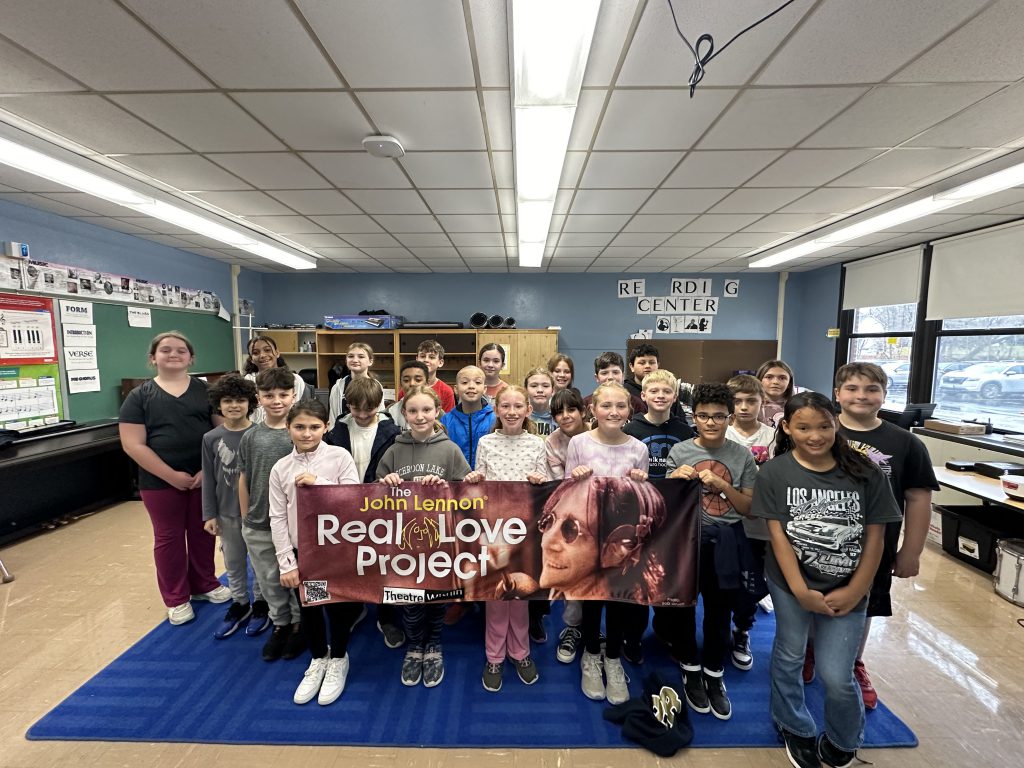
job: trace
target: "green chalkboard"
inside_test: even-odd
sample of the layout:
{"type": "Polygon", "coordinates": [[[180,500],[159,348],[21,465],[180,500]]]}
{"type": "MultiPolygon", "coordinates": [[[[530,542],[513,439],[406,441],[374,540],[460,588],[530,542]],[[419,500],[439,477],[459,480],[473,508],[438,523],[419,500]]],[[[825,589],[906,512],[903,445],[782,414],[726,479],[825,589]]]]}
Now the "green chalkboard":
{"type": "Polygon", "coordinates": [[[231,324],[214,314],[151,308],[152,328],[140,328],[128,326],[127,305],[93,303],[93,316],[97,331],[97,351],[101,384],[101,391],[67,395],[65,417],[81,422],[118,417],[122,378],[139,378],[153,376],[154,372],[147,364],[148,344],[158,333],[172,329],[180,331],[192,342],[197,352],[192,371],[222,371],[235,369],[231,324]]]}

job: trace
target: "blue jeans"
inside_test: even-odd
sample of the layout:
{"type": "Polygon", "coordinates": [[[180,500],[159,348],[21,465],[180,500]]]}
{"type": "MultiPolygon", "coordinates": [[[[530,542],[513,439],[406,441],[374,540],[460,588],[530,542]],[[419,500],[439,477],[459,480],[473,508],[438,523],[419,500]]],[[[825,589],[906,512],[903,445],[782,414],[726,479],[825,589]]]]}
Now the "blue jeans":
{"type": "Polygon", "coordinates": [[[864,629],[866,603],[843,617],[830,617],[805,611],[792,594],[769,579],[768,584],[775,610],[776,629],[771,666],[771,714],[776,725],[798,736],[816,737],[817,727],[806,705],[802,672],[810,626],[814,626],[815,670],[825,688],[825,732],[833,745],[844,751],[855,751],[863,744],[865,716],[860,688],[854,677],[854,665],[864,629]]]}

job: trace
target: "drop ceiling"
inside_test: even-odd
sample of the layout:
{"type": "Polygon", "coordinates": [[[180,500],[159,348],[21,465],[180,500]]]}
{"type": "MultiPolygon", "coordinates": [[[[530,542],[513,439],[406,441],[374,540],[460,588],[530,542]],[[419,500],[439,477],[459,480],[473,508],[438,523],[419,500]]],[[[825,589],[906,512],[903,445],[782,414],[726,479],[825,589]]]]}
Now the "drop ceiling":
{"type": "MultiPolygon", "coordinates": [[[[40,135],[57,135],[101,163],[145,176],[318,252],[321,272],[520,272],[517,265],[506,5],[498,0],[88,0],[5,0],[0,39],[0,119],[40,135]],[[395,135],[408,152],[400,161],[370,158],[359,142],[375,132],[395,135]]],[[[665,0],[603,0],[541,271],[564,272],[680,271],[706,273],[743,271],[752,250],[808,232],[1024,148],[1024,15],[1014,0],[799,0],[737,41],[711,64],[693,99],[687,84],[693,62],[674,30],[665,0]]],[[[266,273],[288,270],[167,224],[0,165],[0,197],[266,273]]],[[[797,272],[1024,217],[1024,189],[1014,189],[785,265],[797,272]]],[[[719,47],[740,29],[781,4],[781,0],[675,0],[681,26],[692,40],[709,31],[719,47]]]]}

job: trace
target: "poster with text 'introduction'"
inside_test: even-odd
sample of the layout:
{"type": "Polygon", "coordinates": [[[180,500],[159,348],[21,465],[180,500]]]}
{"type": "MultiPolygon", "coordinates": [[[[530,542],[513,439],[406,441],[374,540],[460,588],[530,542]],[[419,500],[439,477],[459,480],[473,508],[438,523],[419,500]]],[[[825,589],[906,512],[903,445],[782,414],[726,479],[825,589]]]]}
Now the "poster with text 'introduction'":
{"type": "Polygon", "coordinates": [[[62,419],[62,406],[59,383],[59,370],[57,364],[39,364],[35,365],[0,365],[0,429],[25,430],[57,423],[62,419]]]}

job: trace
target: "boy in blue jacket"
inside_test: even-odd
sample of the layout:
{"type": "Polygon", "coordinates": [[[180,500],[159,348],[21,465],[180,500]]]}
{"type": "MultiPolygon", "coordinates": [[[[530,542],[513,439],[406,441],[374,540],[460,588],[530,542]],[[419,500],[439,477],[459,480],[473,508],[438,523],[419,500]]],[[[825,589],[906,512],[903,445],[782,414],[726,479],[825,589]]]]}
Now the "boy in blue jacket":
{"type": "Polygon", "coordinates": [[[470,466],[475,466],[476,449],[480,438],[492,430],[495,419],[495,415],[492,404],[484,402],[485,386],[485,374],[478,366],[466,366],[458,372],[456,383],[456,392],[458,396],[458,406],[444,415],[441,422],[447,431],[449,438],[459,446],[470,466]]]}

